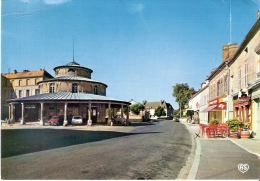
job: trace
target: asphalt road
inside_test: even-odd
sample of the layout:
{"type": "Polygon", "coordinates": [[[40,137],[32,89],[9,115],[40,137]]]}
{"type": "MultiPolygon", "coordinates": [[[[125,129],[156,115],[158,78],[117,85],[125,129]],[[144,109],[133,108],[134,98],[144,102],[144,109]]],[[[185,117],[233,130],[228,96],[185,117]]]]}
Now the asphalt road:
{"type": "Polygon", "coordinates": [[[114,131],[104,129],[97,131],[61,127],[57,128],[41,127],[17,129],[6,129],[1,132],[2,139],[1,146],[2,150],[1,169],[1,179],[28,179],[32,180],[41,179],[58,179],[62,180],[75,179],[88,180],[92,179],[99,180],[115,180],[158,179],[162,180],[171,179],[176,179],[180,171],[186,163],[187,159],[191,152],[192,142],[189,132],[183,124],[165,120],[156,122],[152,125],[146,124],[134,124],[129,127],[118,126],[113,128],[114,131]]]}

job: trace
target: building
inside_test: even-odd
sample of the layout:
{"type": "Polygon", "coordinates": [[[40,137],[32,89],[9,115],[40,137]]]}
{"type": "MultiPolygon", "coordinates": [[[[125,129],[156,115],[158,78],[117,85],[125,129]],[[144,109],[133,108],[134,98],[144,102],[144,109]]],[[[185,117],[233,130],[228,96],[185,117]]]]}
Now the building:
{"type": "Polygon", "coordinates": [[[209,81],[207,80],[201,84],[200,95],[200,102],[199,115],[200,123],[205,124],[209,123],[208,113],[206,110],[204,113],[204,110],[208,107],[209,93],[209,86],[208,88],[209,81]]]}
{"type": "MultiPolygon", "coordinates": [[[[39,89],[37,83],[44,80],[49,79],[54,77],[51,75],[46,71],[42,69],[34,71],[25,70],[22,72],[17,72],[17,70],[15,70],[11,73],[1,74],[1,83],[2,81],[1,88],[1,119],[9,118],[9,105],[7,102],[8,99],[12,99],[26,97],[33,95],[39,94],[39,89]]],[[[27,119],[29,120],[33,120],[36,118],[32,117],[28,117],[27,119]]],[[[18,111],[21,109],[18,109],[14,111],[18,111]]],[[[17,112],[15,112],[15,114],[20,114],[17,112]]],[[[17,121],[18,117],[16,117],[17,121]]]]}
{"type": "Polygon", "coordinates": [[[260,138],[260,102],[260,33],[259,29],[260,25],[260,13],[258,10],[258,18],[256,22],[245,37],[234,56],[228,64],[230,73],[230,92],[232,107],[233,118],[237,118],[244,123],[249,123],[251,129],[254,133],[256,137],[260,138]]]}
{"type": "MultiPolygon", "coordinates": [[[[73,60],[73,61],[65,65],[54,67],[55,74],[55,78],[47,79],[39,81],[37,83],[39,90],[39,94],[26,97],[17,98],[8,100],[10,113],[10,119],[21,118],[21,125],[28,121],[28,116],[30,113],[34,113],[35,121],[40,120],[41,125],[44,125],[44,121],[54,115],[60,116],[64,118],[64,126],[68,123],[74,115],[78,115],[82,116],[84,122],[90,121],[94,124],[98,123],[101,124],[106,123],[110,124],[113,108],[122,108],[126,107],[129,109],[130,102],[115,99],[110,97],[106,97],[106,91],[107,85],[101,82],[91,79],[92,70],[88,68],[81,66],[73,60]],[[20,109],[20,114],[18,114],[13,110],[20,109]],[[108,121],[107,119],[106,111],[108,108],[108,121]]],[[[128,115],[127,113],[127,119],[129,119],[128,115]]]]}
{"type": "Polygon", "coordinates": [[[191,97],[189,100],[189,105],[187,109],[186,108],[187,112],[189,110],[193,111],[193,114],[192,119],[194,122],[195,123],[200,123],[207,124],[209,119],[208,118],[208,111],[204,111],[208,106],[207,101],[208,103],[209,97],[209,91],[208,84],[208,80],[207,80],[201,84],[201,89],[198,91],[193,95],[191,97]]]}
{"type": "Polygon", "coordinates": [[[170,117],[168,116],[173,116],[173,112],[174,110],[171,104],[166,102],[167,101],[162,100],[159,102],[145,102],[144,107],[145,105],[145,110],[148,111],[149,111],[150,115],[153,116],[154,116],[156,108],[160,106],[164,108],[166,115],[164,116],[170,117]]]}
{"type": "MultiPolygon", "coordinates": [[[[222,62],[217,69],[213,70],[208,78],[209,83],[208,84],[209,98],[207,107],[201,112],[208,112],[208,122],[212,119],[216,119],[222,122],[230,119],[237,118],[245,124],[249,124],[253,136],[260,139],[260,34],[259,30],[260,26],[260,9],[258,12],[258,19],[249,31],[242,42],[239,47],[235,44],[227,44],[222,47],[222,62]]],[[[200,92],[201,96],[201,103],[205,100],[200,92]]],[[[192,107],[192,102],[196,100],[190,100],[190,107],[192,107]]]]}

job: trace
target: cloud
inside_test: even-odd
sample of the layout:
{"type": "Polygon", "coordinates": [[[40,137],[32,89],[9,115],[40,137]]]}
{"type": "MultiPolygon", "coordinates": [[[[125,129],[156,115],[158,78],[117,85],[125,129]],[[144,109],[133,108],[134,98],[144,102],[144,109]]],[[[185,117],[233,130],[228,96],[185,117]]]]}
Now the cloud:
{"type": "Polygon", "coordinates": [[[44,0],[45,3],[49,5],[56,5],[65,3],[69,1],[70,0],[44,0]]]}
{"type": "Polygon", "coordinates": [[[143,4],[134,4],[130,6],[128,10],[130,11],[128,12],[134,13],[138,13],[142,12],[144,8],[143,4]]]}
{"type": "MultiPolygon", "coordinates": [[[[57,5],[65,3],[69,1],[70,0],[43,0],[41,1],[48,5],[57,5]]],[[[19,1],[27,3],[39,1],[37,0],[19,0],[19,1]]]]}

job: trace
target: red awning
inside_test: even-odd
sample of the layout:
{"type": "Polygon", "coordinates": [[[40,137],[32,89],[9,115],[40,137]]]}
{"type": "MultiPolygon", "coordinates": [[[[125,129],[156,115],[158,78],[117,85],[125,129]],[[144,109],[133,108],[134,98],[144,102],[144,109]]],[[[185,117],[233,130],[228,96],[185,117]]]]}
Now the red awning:
{"type": "Polygon", "coordinates": [[[220,103],[217,108],[217,109],[222,110],[226,110],[226,103],[220,103]]]}
{"type": "Polygon", "coordinates": [[[217,105],[213,105],[211,106],[210,106],[203,110],[202,112],[208,112],[215,108],[216,106],[217,108],[217,105]]]}

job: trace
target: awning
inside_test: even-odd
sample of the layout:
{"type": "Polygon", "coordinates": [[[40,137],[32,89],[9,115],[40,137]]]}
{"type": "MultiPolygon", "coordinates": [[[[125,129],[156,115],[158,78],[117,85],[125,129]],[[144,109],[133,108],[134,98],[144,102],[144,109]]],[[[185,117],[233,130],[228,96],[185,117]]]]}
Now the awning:
{"type": "Polygon", "coordinates": [[[210,106],[203,110],[202,112],[208,112],[215,108],[216,106],[217,108],[217,105],[213,105],[211,106],[210,106]]]}
{"type": "Polygon", "coordinates": [[[217,108],[219,110],[226,110],[226,103],[220,103],[217,108]]]}

